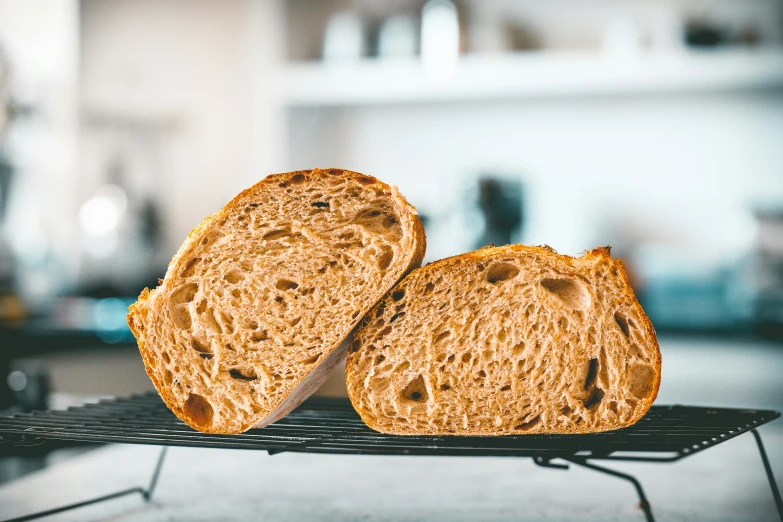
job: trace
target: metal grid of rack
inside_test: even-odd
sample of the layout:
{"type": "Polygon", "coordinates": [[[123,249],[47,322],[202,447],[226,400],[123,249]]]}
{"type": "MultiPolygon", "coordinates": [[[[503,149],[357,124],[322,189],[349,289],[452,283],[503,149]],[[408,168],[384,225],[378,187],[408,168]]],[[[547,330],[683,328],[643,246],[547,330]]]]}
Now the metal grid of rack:
{"type": "Polygon", "coordinates": [[[0,418],[0,442],[28,444],[50,439],[92,442],[158,445],[163,447],[151,484],[146,488],[137,488],[12,520],[19,522],[128,494],[139,493],[146,499],[150,498],[167,446],[264,450],[270,453],[297,452],[382,455],[481,456],[531,457],[540,466],[567,469],[567,464],[551,462],[558,459],[628,480],[635,486],[647,520],[653,520],[652,512],[641,485],[634,477],[598,465],[590,461],[603,460],[657,462],[672,462],[702,451],[750,431],[756,439],[782,520],[783,512],[779,493],[760,438],[755,428],[781,416],[777,411],[729,409],[677,406],[653,406],[644,418],[631,427],[606,433],[571,435],[529,435],[494,437],[450,437],[397,436],[381,434],[367,428],[346,399],[311,398],[286,417],[270,426],[236,435],[213,435],[196,432],[177,419],[154,392],[87,405],[62,411],[45,411],[0,418]]]}

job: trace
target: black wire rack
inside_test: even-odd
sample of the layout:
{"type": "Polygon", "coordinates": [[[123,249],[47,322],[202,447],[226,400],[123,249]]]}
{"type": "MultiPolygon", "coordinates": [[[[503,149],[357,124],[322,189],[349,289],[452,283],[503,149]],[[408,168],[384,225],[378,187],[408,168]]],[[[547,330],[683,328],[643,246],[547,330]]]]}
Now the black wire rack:
{"type": "Polygon", "coordinates": [[[606,433],[571,435],[529,435],[494,437],[431,436],[397,436],[381,434],[368,428],[345,399],[311,398],[283,419],[267,427],[236,435],[203,434],[191,429],[173,415],[155,393],[120,398],[61,411],[43,411],[0,418],[0,442],[30,445],[53,439],[88,442],[140,444],[163,446],[150,485],[132,489],[10,520],[21,522],[121,496],[136,493],[150,500],[168,446],[262,450],[272,454],[284,452],[383,455],[484,456],[531,457],[539,466],[567,469],[569,464],[552,461],[560,460],[625,479],[634,485],[647,520],[653,521],[652,510],[640,483],[632,476],[595,464],[596,460],[613,461],[672,462],[694,454],[748,432],[752,433],[757,443],[778,510],[783,521],[783,504],[760,437],[756,428],[779,417],[779,412],[768,410],[727,409],[679,406],[653,406],[642,420],[631,427],[606,433]]]}

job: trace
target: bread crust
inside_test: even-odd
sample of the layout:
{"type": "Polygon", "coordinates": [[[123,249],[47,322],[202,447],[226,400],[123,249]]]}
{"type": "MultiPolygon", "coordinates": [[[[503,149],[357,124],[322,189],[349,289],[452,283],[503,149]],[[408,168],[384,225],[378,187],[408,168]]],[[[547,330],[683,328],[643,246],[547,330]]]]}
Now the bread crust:
{"type": "MultiPolygon", "coordinates": [[[[585,252],[582,258],[559,254],[552,248],[547,245],[531,246],[515,244],[497,247],[489,246],[470,252],[442,259],[428,264],[411,272],[380,300],[367,315],[355,332],[354,348],[349,350],[346,360],[346,381],[349,397],[355,410],[369,427],[382,433],[411,436],[428,434],[442,436],[454,435],[471,436],[491,436],[499,434],[490,430],[483,431],[456,429],[448,434],[434,430],[430,432],[420,431],[413,433],[409,430],[377,425],[367,409],[362,408],[358,400],[357,394],[352,393],[351,382],[359,382],[356,370],[364,333],[364,328],[373,321],[379,308],[393,307],[393,295],[396,291],[414,284],[417,280],[426,279],[435,272],[464,263],[469,263],[513,252],[530,252],[542,256],[553,258],[570,264],[579,259],[597,258],[610,262],[617,272],[623,287],[623,293],[638,314],[642,321],[642,330],[655,348],[655,357],[653,363],[655,370],[655,379],[649,396],[645,399],[647,406],[629,422],[616,426],[610,426],[605,429],[577,428],[560,431],[557,433],[570,434],[591,433],[617,429],[635,424],[644,414],[657,397],[660,386],[662,360],[655,330],[652,324],[639,303],[631,287],[621,260],[612,258],[609,246],[596,248],[585,252]]],[[[534,434],[542,432],[530,431],[534,434]]]]}
{"type": "MultiPolygon", "coordinates": [[[[292,384],[289,393],[283,396],[266,411],[264,416],[244,425],[239,429],[229,430],[218,424],[205,428],[187,414],[186,410],[175,399],[168,388],[158,380],[150,360],[151,347],[145,341],[144,321],[147,313],[154,304],[155,293],[162,292],[170,285],[176,285],[180,268],[188,259],[193,249],[205,234],[211,231],[215,224],[231,213],[233,209],[244,204],[246,199],[265,186],[285,183],[298,175],[312,176],[317,175],[344,176],[358,179],[367,188],[376,187],[390,192],[400,219],[411,221],[410,231],[413,249],[409,262],[397,280],[401,280],[407,273],[421,264],[426,248],[426,240],[423,226],[415,209],[396,189],[371,176],[347,170],[330,168],[297,171],[270,175],[254,185],[242,191],[218,212],[207,217],[191,231],[169,264],[166,275],[157,289],[143,289],[137,301],[129,307],[127,322],[137,341],[140,353],[147,373],[167,407],[189,426],[204,433],[239,433],[254,427],[261,427],[277,420],[295,408],[315,390],[310,388],[308,394],[300,393],[292,400],[286,400],[298,392],[304,381],[324,364],[333,366],[336,360],[341,360],[347,348],[346,340],[368,310],[362,310],[346,332],[346,336],[331,346],[324,347],[324,358],[292,384]],[[286,402],[284,409],[279,407],[286,402]]],[[[403,235],[408,232],[403,227],[403,235]]]]}

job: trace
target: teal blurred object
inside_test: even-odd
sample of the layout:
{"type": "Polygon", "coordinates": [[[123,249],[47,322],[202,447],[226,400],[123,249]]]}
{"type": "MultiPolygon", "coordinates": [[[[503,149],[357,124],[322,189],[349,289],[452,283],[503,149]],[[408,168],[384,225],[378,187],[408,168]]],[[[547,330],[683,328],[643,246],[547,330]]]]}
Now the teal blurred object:
{"type": "Polygon", "coordinates": [[[638,293],[644,309],[657,330],[711,330],[718,331],[743,329],[745,325],[738,319],[736,311],[730,305],[728,297],[728,277],[718,277],[697,279],[680,277],[674,275],[647,281],[643,290],[638,293]]]}

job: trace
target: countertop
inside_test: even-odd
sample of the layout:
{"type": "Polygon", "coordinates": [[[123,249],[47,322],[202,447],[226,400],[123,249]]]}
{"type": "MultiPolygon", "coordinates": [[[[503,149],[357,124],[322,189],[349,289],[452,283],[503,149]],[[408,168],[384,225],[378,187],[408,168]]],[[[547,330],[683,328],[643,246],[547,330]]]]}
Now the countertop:
{"type": "MultiPolygon", "coordinates": [[[[49,521],[155,521],[311,520],[392,521],[401,520],[488,521],[511,520],[644,520],[633,487],[624,481],[573,466],[568,471],[540,468],[529,459],[504,458],[396,457],[281,454],[273,456],[253,451],[171,448],[152,502],[147,504],[137,495],[45,519],[49,521]]],[[[753,437],[747,434],[673,464],[635,463],[605,463],[610,467],[636,475],[644,487],[659,521],[673,520],[778,521],[772,496],[753,437]]],[[[657,404],[674,403],[783,409],[783,349],[778,345],[732,341],[661,339],[665,375],[657,404]]],[[[156,447],[111,445],[79,455],[0,487],[0,520],[147,483],[159,451],[156,447]]],[[[779,484],[783,481],[783,420],[778,420],[760,429],[779,484]]]]}

